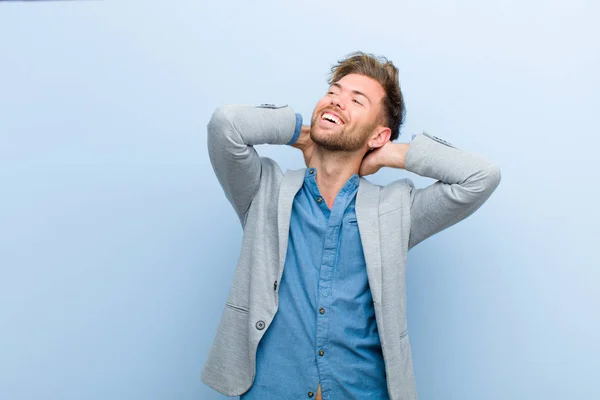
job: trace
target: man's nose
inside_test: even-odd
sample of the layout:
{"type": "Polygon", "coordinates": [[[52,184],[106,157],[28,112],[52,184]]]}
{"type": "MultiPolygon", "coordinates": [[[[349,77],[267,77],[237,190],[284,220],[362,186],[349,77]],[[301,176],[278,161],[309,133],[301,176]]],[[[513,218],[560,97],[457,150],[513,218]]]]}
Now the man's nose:
{"type": "Polygon", "coordinates": [[[346,100],[344,96],[338,96],[330,101],[333,106],[336,106],[343,110],[345,110],[346,106],[346,100]]]}

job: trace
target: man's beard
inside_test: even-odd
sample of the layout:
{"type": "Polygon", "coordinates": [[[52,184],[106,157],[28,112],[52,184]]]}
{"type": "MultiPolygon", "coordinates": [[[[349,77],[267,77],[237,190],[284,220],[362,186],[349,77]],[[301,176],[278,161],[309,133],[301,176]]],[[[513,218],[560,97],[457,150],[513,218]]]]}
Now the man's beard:
{"type": "Polygon", "coordinates": [[[347,131],[343,127],[340,131],[332,132],[315,133],[315,129],[319,129],[317,123],[319,117],[313,118],[310,134],[311,140],[317,145],[330,152],[355,152],[364,147],[367,137],[366,132],[370,131],[369,127],[363,131],[363,135],[359,135],[351,131],[347,131]]]}

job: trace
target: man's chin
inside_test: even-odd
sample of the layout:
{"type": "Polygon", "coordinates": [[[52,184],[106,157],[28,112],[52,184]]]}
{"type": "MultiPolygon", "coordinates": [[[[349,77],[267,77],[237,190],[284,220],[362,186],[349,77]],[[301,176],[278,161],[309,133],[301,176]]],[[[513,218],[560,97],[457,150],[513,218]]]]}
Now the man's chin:
{"type": "Polygon", "coordinates": [[[340,127],[333,126],[331,127],[325,127],[317,125],[313,125],[311,128],[311,138],[314,134],[314,136],[319,136],[325,138],[325,137],[340,136],[342,135],[343,131],[340,127]]]}
{"type": "Polygon", "coordinates": [[[331,136],[331,134],[323,133],[320,134],[315,132],[313,135],[311,132],[311,138],[314,143],[318,146],[328,151],[345,151],[345,146],[338,140],[334,137],[331,136]]]}
{"type": "Polygon", "coordinates": [[[332,141],[334,132],[322,130],[317,127],[318,128],[315,128],[311,129],[310,135],[311,139],[315,144],[320,145],[326,145],[332,141]]]}

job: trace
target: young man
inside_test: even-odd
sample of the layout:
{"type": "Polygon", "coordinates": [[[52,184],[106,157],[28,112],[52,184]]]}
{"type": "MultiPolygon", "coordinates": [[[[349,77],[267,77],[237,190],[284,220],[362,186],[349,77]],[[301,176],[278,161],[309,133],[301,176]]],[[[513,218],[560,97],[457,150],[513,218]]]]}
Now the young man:
{"type": "Polygon", "coordinates": [[[310,127],[302,126],[302,117],[286,106],[226,106],[216,110],[208,126],[208,147],[213,168],[243,227],[243,244],[233,283],[217,333],[202,374],[203,382],[224,394],[249,399],[375,399],[412,400],[417,398],[406,318],[405,267],[408,250],[430,236],[458,222],[475,212],[489,197],[500,182],[500,169],[484,159],[459,149],[444,140],[424,134],[414,136],[410,144],[392,143],[398,136],[405,109],[396,67],[388,60],[359,52],[351,55],[333,67],[328,92],[315,106],[310,127]],[[302,150],[308,168],[284,173],[273,160],[259,157],[253,146],[261,144],[288,144],[302,150]],[[438,180],[424,189],[416,189],[408,178],[380,187],[360,176],[373,174],[384,166],[402,169],[438,180]]]}

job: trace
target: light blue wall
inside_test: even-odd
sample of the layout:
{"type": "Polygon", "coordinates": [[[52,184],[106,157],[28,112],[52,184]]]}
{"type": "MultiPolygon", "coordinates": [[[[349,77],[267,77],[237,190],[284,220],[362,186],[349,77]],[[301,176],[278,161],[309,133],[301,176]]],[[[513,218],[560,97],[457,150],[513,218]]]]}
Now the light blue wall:
{"type": "MultiPolygon", "coordinates": [[[[600,88],[598,6],[593,1],[420,1],[408,6],[400,2],[316,1],[190,1],[0,3],[0,400],[147,400],[224,399],[198,380],[229,288],[241,239],[241,230],[213,175],[207,156],[205,126],[214,108],[225,103],[288,103],[307,118],[324,90],[327,69],[345,54],[358,49],[386,55],[399,66],[409,114],[401,141],[424,129],[461,147],[486,156],[501,166],[504,180],[494,195],[473,217],[421,244],[410,253],[408,279],[409,322],[417,381],[422,400],[599,399],[600,331],[598,171],[600,88]]],[[[265,146],[258,150],[278,160],[283,168],[301,168],[303,159],[297,149],[265,146]]],[[[381,184],[409,175],[420,187],[432,182],[399,170],[384,170],[371,179],[381,184]]]]}

